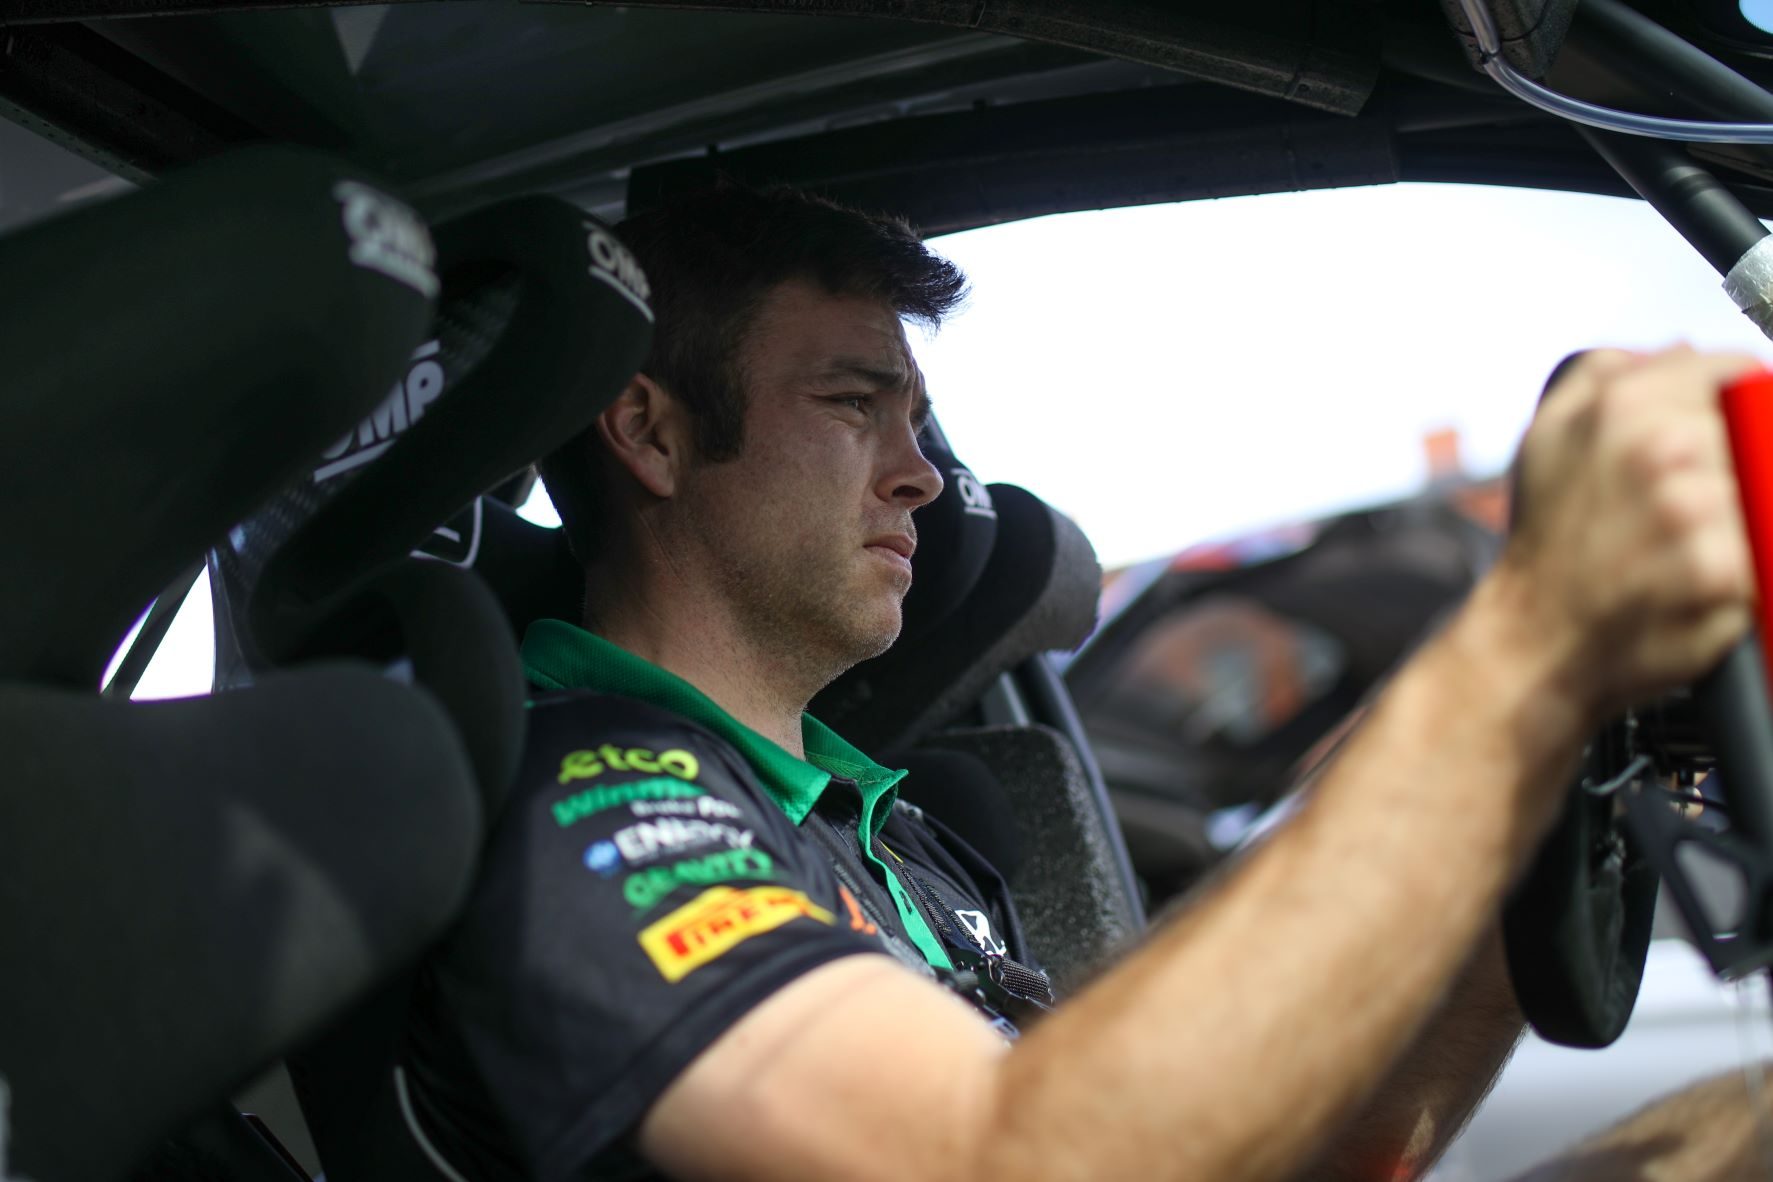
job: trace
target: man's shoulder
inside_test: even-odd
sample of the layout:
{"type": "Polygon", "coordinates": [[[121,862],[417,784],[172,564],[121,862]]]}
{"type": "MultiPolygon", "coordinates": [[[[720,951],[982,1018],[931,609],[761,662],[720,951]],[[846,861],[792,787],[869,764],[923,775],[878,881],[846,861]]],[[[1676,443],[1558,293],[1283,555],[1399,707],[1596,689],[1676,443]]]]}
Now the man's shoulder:
{"type": "MultiPolygon", "coordinates": [[[[516,797],[568,793],[568,798],[553,802],[555,812],[572,811],[574,801],[665,801],[713,795],[763,804],[770,803],[755,772],[731,743],[696,721],[646,700],[594,690],[572,689],[542,693],[532,699],[516,797]]],[[[636,803],[637,813],[670,812],[677,805],[636,803]]],[[[704,802],[703,809],[717,809],[718,805],[704,802]]]]}
{"type": "Polygon", "coordinates": [[[700,723],[670,709],[639,698],[591,689],[566,689],[537,692],[529,702],[527,747],[532,750],[555,746],[563,741],[581,746],[599,746],[619,740],[648,740],[654,743],[681,743],[732,754],[732,745],[700,723]]]}

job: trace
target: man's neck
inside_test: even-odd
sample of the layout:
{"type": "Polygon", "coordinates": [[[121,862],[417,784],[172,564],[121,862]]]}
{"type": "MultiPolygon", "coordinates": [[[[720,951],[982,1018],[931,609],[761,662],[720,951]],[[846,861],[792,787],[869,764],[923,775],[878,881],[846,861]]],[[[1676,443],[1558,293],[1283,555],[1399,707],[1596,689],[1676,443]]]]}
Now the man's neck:
{"type": "Polygon", "coordinates": [[[746,642],[744,630],[718,610],[663,604],[633,596],[587,597],[586,629],[690,683],[735,719],[773,741],[798,758],[804,758],[802,718],[810,693],[797,689],[806,680],[781,660],[780,655],[746,642]]]}

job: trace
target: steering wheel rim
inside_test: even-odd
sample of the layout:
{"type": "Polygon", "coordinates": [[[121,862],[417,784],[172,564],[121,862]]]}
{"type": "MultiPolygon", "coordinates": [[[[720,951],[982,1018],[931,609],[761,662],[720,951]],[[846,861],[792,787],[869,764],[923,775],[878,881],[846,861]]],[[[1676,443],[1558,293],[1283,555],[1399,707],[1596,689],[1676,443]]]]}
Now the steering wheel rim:
{"type": "MultiPolygon", "coordinates": [[[[1563,1046],[1596,1049],[1612,1044],[1623,1032],[1634,1009],[1647,959],[1660,878],[1620,819],[1615,798],[1573,786],[1557,822],[1505,905],[1503,923],[1507,960],[1518,1003],[1534,1030],[1547,1041],[1563,1046]]],[[[1585,760],[1583,784],[1603,782],[1612,774],[1603,764],[1604,743],[1596,743],[1585,760]]]]}

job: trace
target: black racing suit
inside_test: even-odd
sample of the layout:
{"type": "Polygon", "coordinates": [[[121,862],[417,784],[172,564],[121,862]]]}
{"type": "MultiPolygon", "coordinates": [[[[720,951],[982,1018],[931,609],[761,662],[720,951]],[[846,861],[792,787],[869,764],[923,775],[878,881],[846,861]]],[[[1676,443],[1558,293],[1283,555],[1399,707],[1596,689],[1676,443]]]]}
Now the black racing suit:
{"type": "Polygon", "coordinates": [[[751,1008],[801,974],[841,956],[882,952],[968,996],[1010,1038],[1020,1003],[1045,994],[1045,978],[1030,972],[1023,936],[1002,878],[962,841],[912,805],[896,803],[879,832],[875,855],[889,859],[950,954],[952,970],[933,970],[913,944],[877,869],[860,855],[855,782],[834,777],[799,827],[789,820],[732,745],[697,723],[647,702],[581,690],[543,695],[531,707],[528,745],[516,787],[490,835],[476,887],[460,921],[421,971],[398,1079],[416,1136],[469,1182],[655,1177],[633,1152],[636,1125],[676,1075],[751,1008]]]}

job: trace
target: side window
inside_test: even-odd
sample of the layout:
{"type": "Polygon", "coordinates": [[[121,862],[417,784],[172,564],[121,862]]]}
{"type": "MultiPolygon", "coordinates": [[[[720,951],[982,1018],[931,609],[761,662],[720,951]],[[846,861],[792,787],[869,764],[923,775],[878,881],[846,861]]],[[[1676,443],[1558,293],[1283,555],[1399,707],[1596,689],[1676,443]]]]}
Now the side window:
{"type": "Polygon", "coordinates": [[[1234,595],[1216,595],[1188,605],[1143,633],[1112,680],[1110,692],[1091,709],[1090,729],[1127,727],[1156,743],[1247,749],[1275,732],[1332,689],[1344,666],[1341,643],[1322,629],[1278,614],[1234,595]]]}

